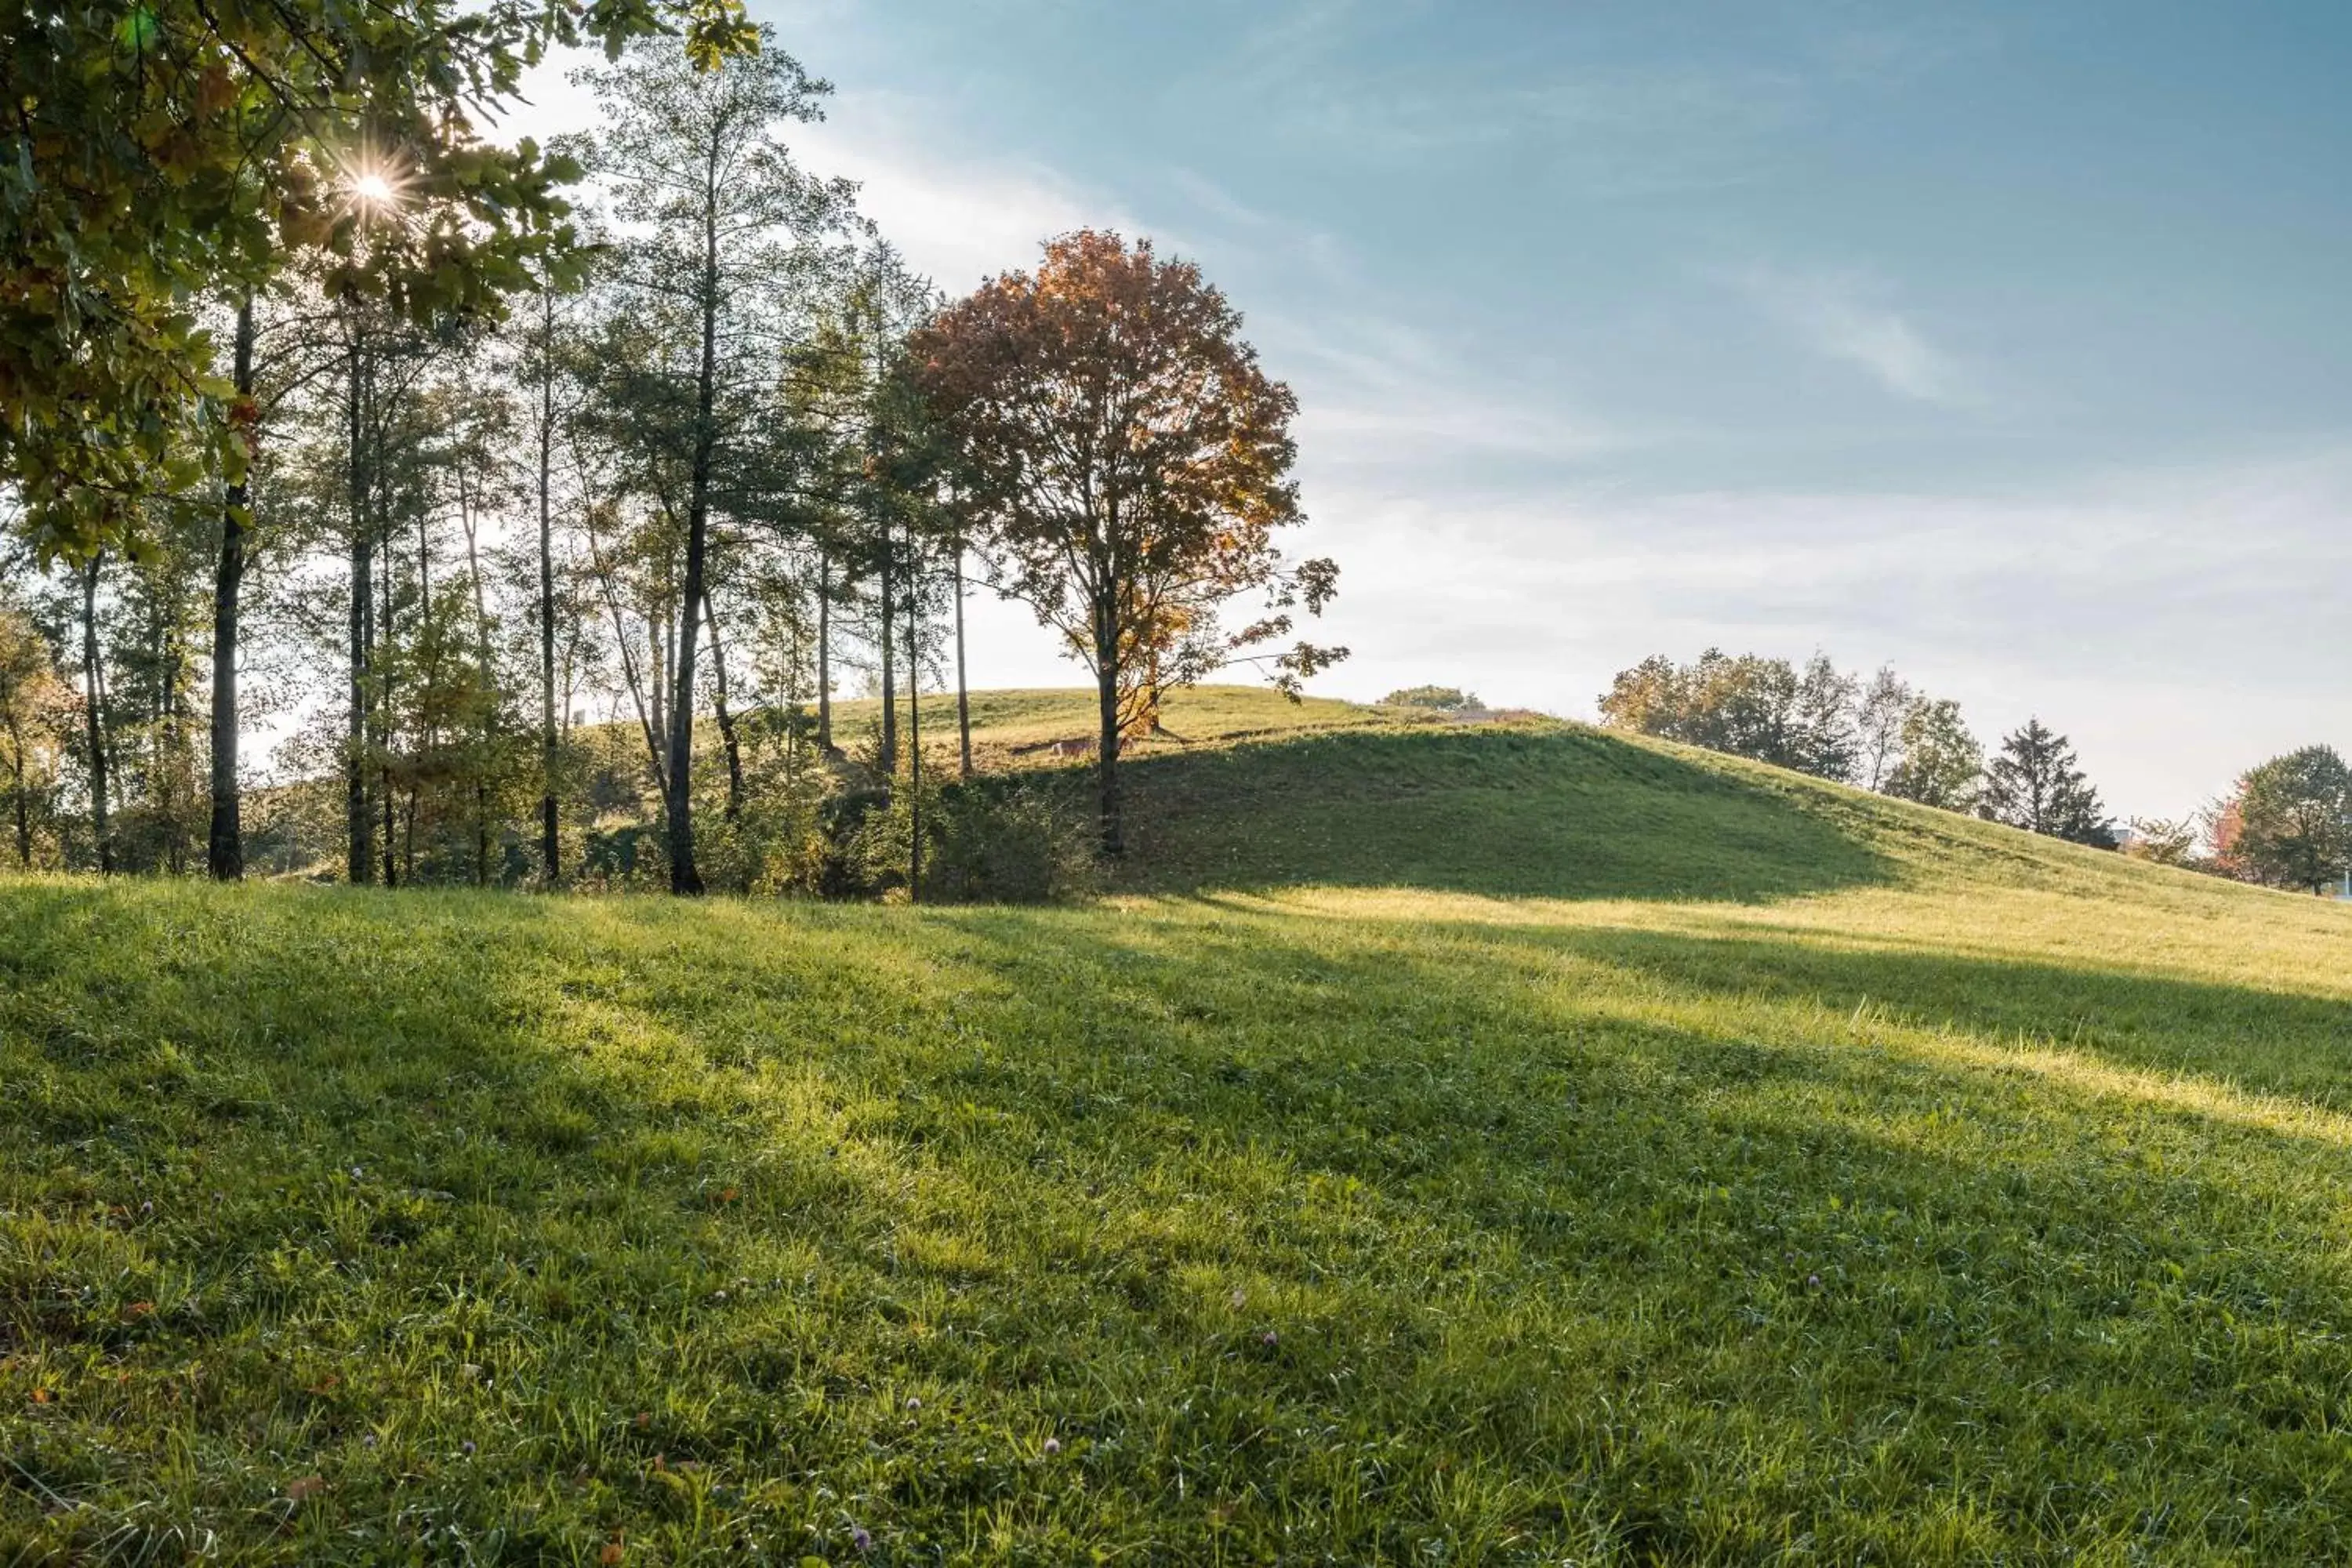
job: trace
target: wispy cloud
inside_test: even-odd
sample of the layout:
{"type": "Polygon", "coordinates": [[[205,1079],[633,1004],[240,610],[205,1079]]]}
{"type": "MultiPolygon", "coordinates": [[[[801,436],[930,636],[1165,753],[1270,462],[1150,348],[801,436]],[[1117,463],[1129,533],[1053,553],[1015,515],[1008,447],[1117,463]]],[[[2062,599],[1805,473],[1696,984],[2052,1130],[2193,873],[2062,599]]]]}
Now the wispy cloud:
{"type": "Polygon", "coordinates": [[[1885,301],[1885,288],[1867,274],[1847,271],[1792,271],[1759,267],[1722,274],[1726,280],[1762,309],[1812,353],[1860,368],[1892,394],[1914,401],[1957,407],[1979,402],[1980,393],[1958,359],[1933,342],[1912,319],[1885,301]]]}
{"type": "Polygon", "coordinates": [[[2035,712],[2073,734],[2111,804],[2125,811],[2179,812],[2263,755],[2352,732],[2352,655],[2312,641],[2352,560],[2339,521],[2352,502],[2352,447],[2288,460],[2111,474],[2028,495],[1713,491],[1641,497],[1585,484],[1525,495],[1475,496],[1336,479],[1314,497],[1318,535],[1307,547],[1338,555],[1346,573],[1328,635],[1360,650],[1328,688],[1362,696],[1428,679],[1468,686],[1489,699],[1585,714],[1613,672],[1654,651],[1687,658],[1710,645],[1799,658],[1818,646],[1851,667],[1889,661],[1936,693],[1958,699],[1980,731],[1996,734],[2035,712]]]}
{"type": "Polygon", "coordinates": [[[946,141],[892,133],[919,121],[910,108],[885,94],[845,93],[823,123],[802,132],[802,152],[813,170],[860,182],[860,207],[914,264],[951,293],[961,293],[999,271],[1034,265],[1044,238],[1088,225],[1134,228],[1132,221],[1117,205],[1042,168],[955,155],[946,141]]]}

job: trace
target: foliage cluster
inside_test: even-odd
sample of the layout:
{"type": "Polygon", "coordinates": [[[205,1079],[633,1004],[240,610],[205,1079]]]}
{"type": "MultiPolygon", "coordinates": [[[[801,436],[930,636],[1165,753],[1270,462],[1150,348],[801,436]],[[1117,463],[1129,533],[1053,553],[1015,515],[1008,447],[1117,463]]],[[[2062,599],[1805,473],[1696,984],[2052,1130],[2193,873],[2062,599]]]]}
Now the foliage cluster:
{"type": "MultiPolygon", "coordinates": [[[[264,721],[282,731],[271,859],[323,845],[324,777],[339,780],[344,879],[475,883],[858,888],[863,792],[929,791],[920,739],[898,731],[900,695],[961,681],[966,573],[1030,604],[1117,698],[1098,752],[1101,842],[1118,847],[1118,753],[1177,689],[1234,663],[1265,662],[1283,690],[1345,650],[1259,651],[1332,595],[1330,562],[1285,563],[1274,535],[1299,520],[1288,388],[1262,373],[1234,310],[1192,265],[1092,230],[1048,242],[1043,264],[949,305],[857,214],[855,186],[803,169],[789,142],[832,90],[725,0],[551,0],[548,7],[378,16],[164,13],[123,47],[194,90],[310,119],[247,123],[246,184],[210,190],[219,214],[277,216],[204,247],[157,236],[188,331],[118,349],[175,359],[188,406],[161,411],[118,384],[124,414],[168,447],[57,468],[35,410],[0,449],[0,480],[26,503],[0,563],[0,617],[37,627],[40,668],[0,685],[18,862],[243,875],[255,765],[241,739],[264,721]],[[329,135],[451,96],[495,106],[543,44],[593,37],[613,59],[574,74],[602,107],[599,128],[549,150],[488,148],[453,110],[382,142],[329,135]],[[428,83],[376,88],[291,79],[244,47],[265,26],[311,71],[353,50],[428,83]],[[853,765],[832,731],[833,698],[845,675],[871,678],[883,700],[877,744],[853,765]],[[1043,408],[1116,410],[1126,425],[1072,444],[1043,408]],[[234,335],[234,372],[215,385],[206,331],[234,335]],[[590,177],[596,210],[577,223],[558,186],[590,177]],[[1244,595],[1264,602],[1250,625],[1221,630],[1218,613],[1244,595]],[[234,443],[197,439],[195,424],[234,416],[234,443]],[[642,744],[631,759],[609,744],[616,724],[642,744]]],[[[955,886],[1006,881],[1010,847],[1039,832],[948,815],[975,848],[955,886]]],[[[44,202],[89,171],[37,137],[24,188],[44,202]]],[[[1033,877],[1066,882],[1056,848],[1033,877]]],[[[954,773],[972,773],[969,734],[959,734],[954,773]]]]}
{"type": "Polygon", "coordinates": [[[2035,719],[2006,738],[1990,763],[1953,700],[1929,698],[1885,666],[1867,680],[1841,671],[1821,653],[1800,668],[1784,659],[1750,654],[1734,657],[1711,647],[1687,666],[1658,655],[1618,674],[1598,705],[1605,724],[1774,764],[1947,810],[1969,811],[2033,832],[2110,847],[2116,842],[2111,825],[2063,735],[2053,735],[2035,719]]]}
{"type": "Polygon", "coordinates": [[[1618,674],[1598,705],[1604,723],[1759,761],[1949,809],[1973,806],[1983,763],[1981,748],[1962,721],[1956,704],[1919,694],[1887,667],[1867,680],[1841,671],[1820,653],[1800,668],[1787,660],[1750,654],[1735,657],[1711,647],[1687,666],[1658,655],[1618,674]]]}
{"type": "Polygon", "coordinates": [[[2352,772],[2332,746],[2309,746],[2269,760],[2243,773],[2231,795],[2210,813],[2211,841],[2218,869],[2264,885],[2324,892],[2338,887],[2352,871],[2352,772]]]}
{"type": "Polygon", "coordinates": [[[1475,696],[1456,688],[1426,684],[1393,690],[1381,699],[1381,705],[1424,709],[1445,712],[1454,712],[1480,710],[1483,706],[1475,696]]]}

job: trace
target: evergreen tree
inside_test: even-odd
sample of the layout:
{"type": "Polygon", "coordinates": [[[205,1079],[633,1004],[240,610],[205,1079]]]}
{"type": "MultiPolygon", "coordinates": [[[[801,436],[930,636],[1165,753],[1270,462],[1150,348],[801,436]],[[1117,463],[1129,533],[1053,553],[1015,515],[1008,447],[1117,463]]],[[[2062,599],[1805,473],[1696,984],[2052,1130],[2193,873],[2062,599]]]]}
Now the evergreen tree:
{"type": "Polygon", "coordinates": [[[2065,736],[2053,732],[2035,718],[2003,740],[2001,750],[1988,765],[1979,810],[1982,816],[2032,832],[2113,849],[2117,841],[2095,788],[2089,784],[2065,736]]]}

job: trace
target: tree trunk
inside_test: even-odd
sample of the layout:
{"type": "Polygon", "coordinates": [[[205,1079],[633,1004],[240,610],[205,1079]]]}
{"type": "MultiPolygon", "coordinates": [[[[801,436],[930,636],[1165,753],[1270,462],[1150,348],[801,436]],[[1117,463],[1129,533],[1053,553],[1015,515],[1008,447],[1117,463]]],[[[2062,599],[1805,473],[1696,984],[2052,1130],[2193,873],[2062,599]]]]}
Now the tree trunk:
{"type": "Polygon", "coordinates": [[[1107,613],[1098,607],[1096,613],[1096,629],[1098,710],[1098,769],[1100,847],[1104,856],[1115,858],[1123,855],[1122,806],[1118,768],[1119,744],[1118,661],[1116,624],[1106,629],[1107,613]]]}
{"type": "Polygon", "coordinates": [[[370,717],[369,687],[373,626],[373,588],[372,579],[372,536],[365,505],[368,486],[363,432],[363,386],[362,349],[355,330],[349,360],[349,499],[351,525],[349,662],[350,672],[346,774],[347,878],[354,885],[368,885],[373,881],[373,816],[365,765],[370,717]]]}
{"type": "MultiPolygon", "coordinates": [[[[386,889],[398,886],[398,807],[392,770],[395,662],[388,658],[375,709],[375,731],[381,761],[378,787],[381,799],[382,876],[386,889]]],[[[378,551],[382,563],[379,626],[383,646],[388,652],[394,647],[395,624],[394,594],[396,571],[391,534],[390,510],[381,491],[372,497],[379,530],[378,551]]],[[[373,420],[372,436],[380,432],[381,426],[373,420]]]]}
{"type": "Polygon", "coordinates": [[[112,874],[114,866],[109,809],[109,756],[103,713],[104,698],[100,674],[100,645],[95,620],[97,592],[103,557],[103,550],[93,553],[82,573],[83,604],[83,655],[87,743],[89,748],[92,818],[99,868],[102,874],[112,874]]]}
{"type": "Polygon", "coordinates": [[[672,893],[691,896],[705,890],[695,859],[691,804],[692,742],[695,665],[699,622],[704,605],[709,499],[715,441],[716,321],[721,280],[719,270],[717,217],[719,174],[715,143],[705,171],[700,312],[700,350],[698,380],[696,435],[688,506],[686,574],[678,620],[674,697],[671,705],[667,776],[669,866],[672,893]]]}
{"type": "MultiPolygon", "coordinates": [[[[670,618],[666,597],[646,621],[648,647],[650,696],[653,729],[659,738],[663,754],[661,773],[667,779],[668,736],[671,731],[668,714],[669,689],[673,667],[669,653],[671,639],[668,630],[670,618]]],[[[662,580],[661,594],[667,595],[672,581],[666,571],[662,580]]],[[[667,813],[668,805],[666,792],[664,808],[667,813]]]]}
{"type": "Polygon", "coordinates": [[[910,526],[909,591],[907,623],[909,710],[908,732],[910,842],[908,895],[909,902],[919,902],[922,859],[921,762],[919,719],[920,668],[919,658],[919,560],[915,552],[910,526]]]}
{"type": "Polygon", "coordinates": [[[553,364],[552,292],[542,289],[542,352],[537,489],[539,509],[540,640],[541,686],[541,847],[543,879],[551,887],[560,880],[559,807],[556,791],[558,751],[555,691],[555,611],[551,532],[551,474],[553,364]]]}
{"type": "Polygon", "coordinates": [[[829,756],[833,751],[830,654],[830,611],[831,595],[830,552],[820,552],[818,588],[819,618],[816,679],[817,683],[817,745],[821,755],[829,756]]]}
{"type": "Polygon", "coordinates": [[[187,840],[186,741],[179,685],[185,667],[185,649],[176,624],[164,633],[161,688],[163,713],[159,737],[161,784],[156,793],[169,802],[165,811],[167,866],[173,877],[185,874],[187,840]]]}
{"type": "Polygon", "coordinates": [[[29,869],[32,843],[29,802],[26,793],[25,752],[26,744],[24,735],[12,721],[8,731],[11,746],[12,768],[12,797],[16,842],[21,868],[29,869]]]}
{"type": "Polygon", "coordinates": [[[894,610],[889,531],[886,523],[881,531],[878,566],[881,668],[881,731],[877,764],[886,783],[894,777],[898,757],[896,705],[894,610]]]}
{"type": "Polygon", "coordinates": [[[956,662],[957,700],[961,778],[968,783],[975,774],[972,759],[965,651],[962,560],[962,549],[959,542],[953,558],[954,623],[956,662]]]}
{"type": "Polygon", "coordinates": [[[730,824],[740,819],[746,791],[737,731],[730,705],[727,676],[719,631],[712,605],[705,604],[705,617],[709,630],[714,679],[715,716],[721,736],[729,779],[729,791],[723,818],[730,824]]]}

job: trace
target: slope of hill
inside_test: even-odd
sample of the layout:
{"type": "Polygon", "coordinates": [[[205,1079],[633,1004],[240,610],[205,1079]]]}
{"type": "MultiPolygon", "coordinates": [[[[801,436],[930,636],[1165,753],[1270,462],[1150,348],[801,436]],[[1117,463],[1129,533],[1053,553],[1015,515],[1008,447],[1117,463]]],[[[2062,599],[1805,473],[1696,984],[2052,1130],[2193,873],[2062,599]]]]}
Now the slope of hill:
{"type": "MultiPolygon", "coordinates": [[[[1536,722],[1461,729],[1342,710],[1320,733],[1253,742],[1238,706],[1215,736],[1138,761],[1148,831],[1124,891],[1090,909],[926,910],[14,881],[0,894],[0,1560],[804,1562],[2336,1561],[2352,1554],[2352,1259],[2344,1195],[2352,1129],[2352,915],[2333,905],[2209,883],[1695,752],[1536,722]]],[[[1005,702],[991,729],[1049,734],[1052,704],[1005,702]]]]}

